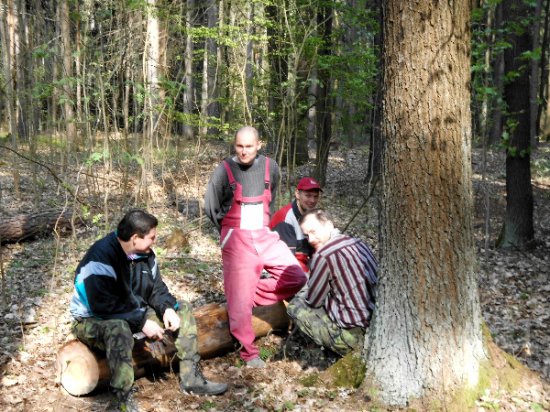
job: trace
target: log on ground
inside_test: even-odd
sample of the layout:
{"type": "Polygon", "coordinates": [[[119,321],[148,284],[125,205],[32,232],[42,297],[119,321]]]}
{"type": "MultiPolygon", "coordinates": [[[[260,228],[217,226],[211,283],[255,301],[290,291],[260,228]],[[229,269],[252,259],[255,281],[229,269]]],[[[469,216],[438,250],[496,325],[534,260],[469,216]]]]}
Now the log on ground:
{"type": "MultiPolygon", "coordinates": [[[[0,241],[2,244],[7,243],[20,242],[41,235],[49,233],[55,230],[59,231],[67,229],[71,229],[73,215],[71,210],[46,210],[38,213],[28,214],[22,214],[6,218],[0,218],[0,241]]],[[[75,219],[74,225],[81,225],[82,221],[79,219],[75,219]]]]}
{"type": "MultiPolygon", "coordinates": [[[[77,340],[70,340],[59,349],[56,362],[57,380],[69,394],[76,396],[85,395],[108,384],[110,377],[110,370],[104,353],[92,351],[84,344],[77,340]]],[[[199,308],[194,311],[198,329],[198,341],[199,353],[202,359],[211,358],[235,349],[235,342],[229,330],[229,322],[225,304],[209,304],[199,308]]],[[[177,367],[176,349],[173,342],[169,339],[165,342],[153,342],[146,339],[136,340],[133,351],[133,358],[134,374],[136,379],[146,375],[151,369],[177,367]]],[[[271,305],[254,308],[252,325],[256,337],[265,336],[272,331],[284,331],[288,329],[289,322],[285,305],[281,302],[271,305]]]]}

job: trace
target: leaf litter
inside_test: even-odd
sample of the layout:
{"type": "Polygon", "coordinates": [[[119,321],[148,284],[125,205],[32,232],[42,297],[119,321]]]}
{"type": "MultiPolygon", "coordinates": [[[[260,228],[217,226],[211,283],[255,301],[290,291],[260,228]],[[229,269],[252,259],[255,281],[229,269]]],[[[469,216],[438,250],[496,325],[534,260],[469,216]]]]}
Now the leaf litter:
{"type": "MultiPolygon", "coordinates": [[[[489,389],[477,402],[476,411],[498,410],[502,411],[545,410],[550,403],[547,384],[550,377],[550,217],[550,176],[539,175],[534,178],[536,236],[539,243],[533,251],[501,250],[493,246],[502,222],[505,203],[504,157],[499,153],[489,153],[488,178],[483,180],[481,174],[481,152],[474,151],[473,158],[476,210],[474,226],[478,259],[480,299],[484,318],[496,343],[542,377],[539,384],[510,393],[489,389]],[[492,215],[487,216],[487,198],[492,215]]],[[[71,321],[68,311],[74,269],[85,251],[101,234],[96,225],[78,229],[74,237],[40,238],[25,243],[4,245],[1,249],[4,274],[0,310],[0,409],[10,411],[104,411],[110,396],[102,392],[78,398],[70,396],[55,383],[55,358],[57,349],[69,336],[71,321]]],[[[361,390],[326,387],[318,378],[319,374],[338,359],[299,333],[289,337],[272,334],[257,341],[268,363],[266,370],[248,370],[235,352],[201,362],[207,378],[228,382],[231,388],[224,396],[202,397],[180,393],[176,376],[171,371],[137,380],[139,408],[144,411],[351,411],[370,410],[368,399],[361,390]]],[[[198,306],[224,300],[220,253],[215,229],[206,222],[196,227],[189,212],[190,199],[201,199],[210,174],[221,157],[213,153],[198,170],[198,186],[192,186],[174,172],[172,176],[177,188],[169,193],[154,187],[155,201],[151,208],[161,222],[157,248],[163,276],[173,294],[198,306]],[[180,227],[190,227],[184,248],[169,244],[170,232],[180,227]],[[182,214],[176,210],[183,199],[187,205],[182,214]]],[[[345,152],[331,152],[322,204],[333,213],[337,227],[344,227],[363,202],[368,151],[362,147],[345,152]]],[[[2,216],[32,211],[31,193],[22,192],[23,199],[15,199],[11,176],[0,170],[2,216]]],[[[370,202],[349,225],[347,233],[360,237],[377,249],[377,223],[376,212],[370,202]]],[[[298,168],[296,176],[311,174],[315,165],[307,164],[298,168]]],[[[26,188],[30,186],[30,172],[23,169],[21,179],[26,188]]],[[[40,194],[55,199],[58,193],[52,184],[52,190],[40,194]]],[[[284,204],[290,197],[289,192],[281,195],[279,203],[284,204]]]]}

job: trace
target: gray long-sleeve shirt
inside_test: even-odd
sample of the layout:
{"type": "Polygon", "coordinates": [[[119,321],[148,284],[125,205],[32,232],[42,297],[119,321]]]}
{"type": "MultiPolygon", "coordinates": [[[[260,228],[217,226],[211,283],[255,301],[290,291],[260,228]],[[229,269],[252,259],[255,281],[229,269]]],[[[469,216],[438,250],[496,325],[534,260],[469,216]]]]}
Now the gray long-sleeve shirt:
{"type": "MultiPolygon", "coordinates": [[[[221,229],[221,221],[230,209],[233,198],[233,193],[229,184],[229,178],[222,162],[213,173],[208,184],[205,196],[205,213],[216,226],[219,229],[221,229]]],[[[242,185],[243,197],[253,197],[262,195],[264,189],[265,165],[266,157],[259,154],[251,165],[243,165],[239,163],[233,158],[226,159],[229,163],[232,172],[236,181],[242,185]]],[[[270,168],[271,190],[272,197],[270,207],[271,213],[273,213],[275,204],[275,198],[279,176],[279,168],[276,162],[270,158],[270,168]]]]}

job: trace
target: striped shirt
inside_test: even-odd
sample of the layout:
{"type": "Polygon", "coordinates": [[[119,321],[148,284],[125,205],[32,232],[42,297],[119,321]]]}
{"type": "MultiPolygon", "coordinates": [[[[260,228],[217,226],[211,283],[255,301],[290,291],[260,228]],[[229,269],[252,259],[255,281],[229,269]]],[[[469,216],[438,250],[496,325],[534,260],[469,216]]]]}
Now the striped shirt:
{"type": "Polygon", "coordinates": [[[314,254],[310,264],[310,275],[306,300],[313,307],[324,307],[330,318],[342,328],[367,327],[375,306],[375,286],[377,282],[377,262],[369,247],[359,239],[341,234],[338,230],[334,230],[329,241],[314,254]]]}

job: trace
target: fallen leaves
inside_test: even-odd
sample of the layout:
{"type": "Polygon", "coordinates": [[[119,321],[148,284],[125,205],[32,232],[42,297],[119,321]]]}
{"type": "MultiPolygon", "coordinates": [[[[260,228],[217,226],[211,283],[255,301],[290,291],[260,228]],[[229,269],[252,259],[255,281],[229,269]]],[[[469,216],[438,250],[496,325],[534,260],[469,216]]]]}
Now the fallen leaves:
{"type": "MultiPolygon", "coordinates": [[[[98,227],[94,226],[85,231],[79,229],[76,239],[60,239],[59,244],[49,238],[1,248],[6,277],[3,303],[0,314],[0,410],[25,410],[42,411],[65,410],[103,411],[110,400],[106,391],[83,399],[70,397],[54,383],[54,365],[56,349],[67,337],[72,322],[68,309],[75,267],[87,248],[99,235],[98,227]]],[[[229,383],[230,389],[224,396],[202,397],[183,394],[179,391],[177,373],[171,373],[138,380],[138,399],[141,410],[158,412],[171,411],[324,411],[353,412],[369,409],[369,401],[361,391],[326,388],[320,378],[321,372],[334,363],[336,358],[302,336],[283,337],[271,335],[260,340],[259,344],[268,359],[266,371],[244,369],[236,353],[201,362],[207,378],[229,383]]],[[[483,224],[476,226],[476,239],[478,247],[480,297],[485,320],[497,344],[543,376],[550,378],[550,204],[538,190],[535,217],[540,245],[533,252],[503,251],[485,247],[483,224]]],[[[188,219],[180,214],[176,217],[158,189],[154,208],[162,223],[159,233],[159,247],[164,249],[160,255],[162,275],[175,295],[196,306],[224,300],[218,232],[205,222],[200,230],[187,231],[185,247],[179,248],[169,244],[169,235],[174,229],[188,224],[188,219]]],[[[337,225],[343,227],[362,202],[368,152],[364,148],[343,153],[332,153],[322,202],[335,216],[337,225]]],[[[494,411],[544,410],[550,403],[546,389],[534,384],[512,395],[490,389],[477,401],[477,411],[494,411]]],[[[494,155],[491,159],[492,239],[500,227],[504,186],[502,156],[494,155]]],[[[347,232],[360,237],[377,248],[377,224],[375,208],[367,205],[355,219],[347,232]]],[[[214,163],[202,166],[199,187],[178,186],[178,198],[201,197],[214,163]]],[[[474,182],[479,220],[483,221],[483,187],[478,173],[474,182]]],[[[10,201],[9,178],[1,175],[3,202],[10,201]]],[[[300,176],[311,174],[314,165],[310,162],[294,172],[300,176]]],[[[219,156],[212,156],[208,161],[217,163],[219,156]]]]}

